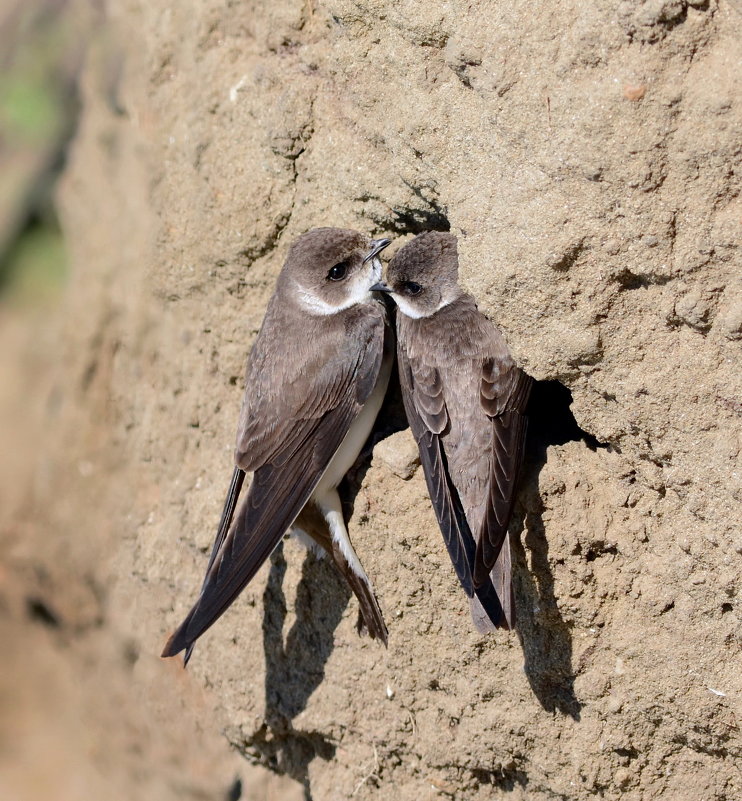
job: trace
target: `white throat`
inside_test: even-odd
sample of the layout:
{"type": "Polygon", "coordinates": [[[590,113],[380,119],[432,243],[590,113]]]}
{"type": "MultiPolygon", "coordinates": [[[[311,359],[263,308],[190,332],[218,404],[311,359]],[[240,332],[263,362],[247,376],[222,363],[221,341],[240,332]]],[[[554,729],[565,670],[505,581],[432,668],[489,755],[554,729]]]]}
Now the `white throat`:
{"type": "Polygon", "coordinates": [[[347,296],[346,299],[337,305],[326,302],[310,290],[298,284],[296,286],[296,296],[299,304],[304,310],[313,315],[320,316],[328,316],[337,313],[357,304],[365,301],[370,294],[367,289],[361,293],[353,293],[347,296]]]}
{"type": "Polygon", "coordinates": [[[436,308],[428,314],[424,313],[418,309],[403,296],[394,292],[393,298],[400,311],[406,316],[415,319],[419,319],[432,316],[443,308],[453,301],[443,298],[436,308]]]}

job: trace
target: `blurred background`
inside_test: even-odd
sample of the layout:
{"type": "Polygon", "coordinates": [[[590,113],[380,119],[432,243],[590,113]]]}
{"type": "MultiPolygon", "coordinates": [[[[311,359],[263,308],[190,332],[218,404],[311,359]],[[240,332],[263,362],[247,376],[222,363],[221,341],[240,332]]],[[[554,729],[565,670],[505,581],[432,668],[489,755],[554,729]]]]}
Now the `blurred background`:
{"type": "MultiPolygon", "coordinates": [[[[198,718],[206,702],[176,665],[164,667],[150,655],[140,659],[135,644],[110,624],[101,568],[94,564],[107,542],[96,529],[90,512],[72,499],[72,508],[59,514],[94,469],[88,461],[70,457],[68,462],[51,459],[50,452],[65,448],[53,424],[71,379],[58,364],[60,331],[81,321],[70,318],[65,302],[70,277],[68,247],[61,228],[57,204],[58,187],[70,154],[81,111],[79,76],[92,47],[106,48],[106,33],[102,3],[59,0],[0,0],[0,391],[0,638],[4,651],[0,666],[0,798],[6,801],[151,798],[275,799],[292,797],[280,779],[253,771],[230,752],[217,730],[202,731],[198,718]],[[68,488],[53,510],[44,505],[44,494],[59,486],[68,488]]],[[[93,480],[92,495],[99,500],[105,489],[93,480]]],[[[100,411],[102,426],[106,417],[105,401],[100,411]]]]}
{"type": "Polygon", "coordinates": [[[54,203],[55,185],[63,167],[79,110],[77,79],[86,41],[91,32],[91,22],[64,0],[41,0],[31,3],[14,0],[3,0],[0,6],[0,172],[0,291],[4,307],[31,308],[54,303],[64,283],[67,271],[64,246],[54,203]]]}

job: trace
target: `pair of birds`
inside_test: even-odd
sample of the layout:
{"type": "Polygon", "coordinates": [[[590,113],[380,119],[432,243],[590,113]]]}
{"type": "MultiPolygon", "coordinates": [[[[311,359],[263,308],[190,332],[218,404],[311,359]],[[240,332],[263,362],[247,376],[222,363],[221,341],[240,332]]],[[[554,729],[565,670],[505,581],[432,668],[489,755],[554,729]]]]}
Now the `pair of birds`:
{"type": "Polygon", "coordinates": [[[299,237],[291,246],[248,361],[235,453],[236,466],[199,598],[167,643],[162,656],[173,656],[184,650],[186,663],[197,639],[225,612],[290,529],[308,536],[331,556],[360,603],[359,628],[387,644],[387,629],[372,586],[351,544],[336,489],[366,443],[384,398],[394,362],[394,335],[381,294],[389,294],[396,304],[396,355],[406,414],[418,447],[428,489],[450,558],[470,603],[474,623],[480,632],[515,626],[508,531],[526,431],[525,408],[533,381],[516,366],[498,329],[478,311],[474,299],[458,286],[457,237],[436,231],[421,234],[401,248],[389,263],[384,284],[379,255],[390,240],[371,240],[355,231],[318,227],[299,237]],[[234,514],[245,472],[255,474],[236,518],[234,514]]]}

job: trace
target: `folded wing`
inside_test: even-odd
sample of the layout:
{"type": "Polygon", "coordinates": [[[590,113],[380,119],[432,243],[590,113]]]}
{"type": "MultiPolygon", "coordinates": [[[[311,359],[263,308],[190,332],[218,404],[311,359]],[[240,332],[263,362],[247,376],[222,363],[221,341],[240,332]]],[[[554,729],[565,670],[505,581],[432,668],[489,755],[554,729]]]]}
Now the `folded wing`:
{"type": "Polygon", "coordinates": [[[288,345],[283,363],[284,380],[265,382],[264,369],[267,350],[259,339],[253,351],[247,377],[247,398],[242,411],[237,447],[238,468],[255,471],[252,484],[228,533],[214,550],[199,599],[166,645],[162,656],[171,656],[191,646],[227,609],[273,551],[308,500],[352,423],[375,386],[382,360],[385,321],[381,314],[370,314],[354,323],[354,336],[339,343],[334,341],[299,344],[293,351],[288,345]]]}
{"type": "Polygon", "coordinates": [[[471,567],[474,563],[475,543],[458,493],[450,477],[441,438],[449,423],[440,375],[436,369],[425,364],[420,360],[411,358],[400,340],[398,351],[398,364],[404,404],[409,424],[418,444],[421,461],[429,493],[444,541],[458,578],[465,592],[471,597],[474,593],[471,567]]]}
{"type": "Polygon", "coordinates": [[[490,580],[490,574],[497,565],[498,569],[491,578],[505,610],[511,605],[506,596],[510,596],[510,557],[507,534],[515,499],[517,481],[522,461],[527,425],[525,411],[533,380],[511,362],[513,360],[492,357],[484,360],[481,379],[480,396],[481,406],[490,419],[492,427],[492,453],[487,504],[477,543],[473,577],[476,586],[482,586],[490,580]]]}

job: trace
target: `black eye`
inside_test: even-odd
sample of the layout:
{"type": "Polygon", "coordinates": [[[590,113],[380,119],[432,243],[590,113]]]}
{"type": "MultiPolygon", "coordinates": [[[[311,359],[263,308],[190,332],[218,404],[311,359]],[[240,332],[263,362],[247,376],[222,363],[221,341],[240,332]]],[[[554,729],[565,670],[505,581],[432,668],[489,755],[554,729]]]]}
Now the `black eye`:
{"type": "Polygon", "coordinates": [[[327,278],[332,281],[337,281],[341,280],[346,276],[349,266],[349,261],[343,261],[333,266],[327,274],[327,278]]]}
{"type": "Polygon", "coordinates": [[[413,281],[404,281],[403,287],[404,293],[411,296],[415,296],[421,293],[423,287],[419,284],[413,281]]]}

